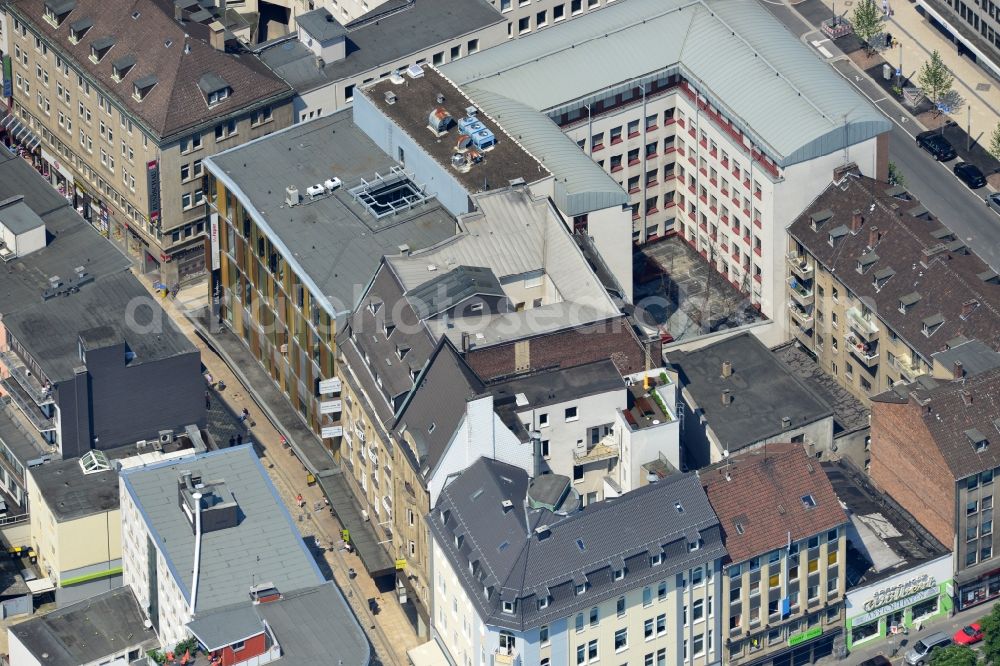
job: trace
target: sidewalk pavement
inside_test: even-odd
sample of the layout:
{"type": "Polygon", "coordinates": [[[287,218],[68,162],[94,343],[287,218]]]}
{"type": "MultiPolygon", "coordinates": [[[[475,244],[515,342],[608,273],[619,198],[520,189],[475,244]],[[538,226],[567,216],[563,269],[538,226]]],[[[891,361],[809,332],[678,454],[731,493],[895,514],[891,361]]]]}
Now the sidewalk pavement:
{"type": "MultiPolygon", "coordinates": [[[[292,409],[283,398],[270,404],[260,398],[258,388],[274,388],[268,377],[266,384],[251,378],[249,387],[240,379],[245,376],[238,367],[236,372],[207,344],[188,315],[203,311],[208,302],[206,285],[202,284],[182,288],[175,299],[159,299],[164,308],[181,330],[200,351],[203,365],[216,381],[221,380],[227,385],[223,392],[210,391],[208,395],[211,405],[209,416],[210,424],[224,423],[227,415],[238,415],[244,407],[249,408],[254,426],[245,428],[244,442],[253,441],[264,465],[304,538],[327,576],[334,579],[344,594],[373,645],[375,657],[384,664],[400,666],[407,664],[406,651],[421,643],[394,592],[383,594],[369,576],[356,553],[346,551],[339,537],[342,526],[326,505],[319,484],[308,486],[306,480],[308,469],[293,451],[282,446],[281,437],[291,428],[287,422],[280,429],[270,417],[284,409],[292,409]],[[368,599],[376,598],[380,611],[376,617],[369,609],[368,599]]],[[[231,432],[229,428],[213,433],[219,446],[226,446],[231,432]]],[[[151,281],[139,275],[142,283],[153,293],[151,281]]],[[[305,429],[320,447],[315,436],[305,429]]]]}
{"type": "MultiPolygon", "coordinates": [[[[893,665],[903,665],[903,656],[914,642],[935,632],[941,632],[951,636],[961,628],[979,620],[992,610],[992,604],[985,604],[948,616],[940,617],[923,624],[919,632],[911,630],[907,635],[897,635],[894,646],[888,637],[873,639],[858,646],[852,651],[845,661],[853,665],[879,655],[889,658],[893,665]]],[[[816,665],[827,666],[843,663],[833,656],[817,660],[816,665]]]]}
{"type": "MultiPolygon", "coordinates": [[[[943,35],[919,12],[916,4],[907,0],[890,0],[891,15],[886,23],[886,29],[900,45],[880,53],[894,68],[901,68],[904,75],[915,82],[920,68],[929,58],[932,52],[937,49],[945,63],[955,76],[954,90],[965,100],[965,106],[950,117],[965,130],[971,117],[971,137],[987,147],[993,130],[1000,121],[1000,84],[971,60],[958,54],[955,44],[943,35]]],[[[833,0],[821,0],[825,5],[850,19],[852,8],[843,2],[837,3],[833,0]]],[[[793,7],[804,0],[790,2],[793,7]]]]}

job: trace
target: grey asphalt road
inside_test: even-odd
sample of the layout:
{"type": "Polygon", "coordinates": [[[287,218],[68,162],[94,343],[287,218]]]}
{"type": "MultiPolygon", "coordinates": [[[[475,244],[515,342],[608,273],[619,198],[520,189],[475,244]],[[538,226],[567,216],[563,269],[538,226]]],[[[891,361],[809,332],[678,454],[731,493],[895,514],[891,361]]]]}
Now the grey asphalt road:
{"type": "MultiPolygon", "coordinates": [[[[832,66],[882,110],[893,122],[889,143],[890,160],[896,164],[904,175],[906,188],[931,212],[962,239],[966,241],[967,245],[995,271],[1000,272],[1000,215],[985,205],[983,195],[987,193],[986,187],[974,193],[954,176],[951,169],[955,161],[945,164],[938,163],[927,153],[917,147],[913,135],[920,129],[912,123],[906,123],[906,130],[898,124],[901,116],[899,108],[885,96],[881,89],[859,72],[848,59],[844,58],[831,62],[832,66]]],[[[809,24],[795,11],[786,5],[769,2],[761,2],[798,38],[817,29],[809,24]]],[[[814,12],[807,12],[807,19],[820,16],[814,12]]],[[[826,42],[828,49],[833,45],[826,42]]],[[[806,8],[811,3],[803,3],[806,8]]]]}

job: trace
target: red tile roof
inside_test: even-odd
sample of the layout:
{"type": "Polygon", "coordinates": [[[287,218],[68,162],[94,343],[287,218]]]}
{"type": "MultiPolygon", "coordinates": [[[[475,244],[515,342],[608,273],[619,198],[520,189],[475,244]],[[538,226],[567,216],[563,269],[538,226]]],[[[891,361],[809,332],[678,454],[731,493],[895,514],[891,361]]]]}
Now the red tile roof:
{"type": "Polygon", "coordinates": [[[819,464],[808,456],[801,444],[768,444],[766,448],[760,448],[731,457],[728,464],[721,464],[700,472],[700,478],[723,528],[725,544],[732,562],[740,562],[785,546],[791,533],[791,541],[797,541],[847,523],[847,517],[827,476],[819,464]],[[816,505],[808,508],[802,498],[811,495],[816,505]]]}

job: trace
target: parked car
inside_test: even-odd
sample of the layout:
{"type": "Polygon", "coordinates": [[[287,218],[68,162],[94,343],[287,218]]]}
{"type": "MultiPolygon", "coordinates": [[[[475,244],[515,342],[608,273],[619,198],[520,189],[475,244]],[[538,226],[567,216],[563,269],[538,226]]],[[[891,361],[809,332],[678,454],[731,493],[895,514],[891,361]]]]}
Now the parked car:
{"type": "Polygon", "coordinates": [[[983,633],[978,623],[973,623],[959,630],[954,634],[953,639],[955,643],[963,645],[970,645],[980,642],[983,638],[983,633]]]}
{"type": "Polygon", "coordinates": [[[955,158],[957,154],[950,142],[937,131],[932,130],[917,134],[916,141],[919,146],[929,152],[937,161],[948,161],[955,158]]]}
{"type": "Polygon", "coordinates": [[[886,657],[882,655],[879,655],[862,662],[857,666],[891,666],[891,661],[886,657]]]}
{"type": "Polygon", "coordinates": [[[965,162],[960,162],[953,167],[954,174],[972,189],[978,189],[986,185],[986,180],[984,175],[980,169],[973,164],[965,162]]]}
{"type": "Polygon", "coordinates": [[[989,207],[994,209],[1000,211],[1000,193],[992,193],[985,197],[984,198],[986,202],[989,207]]]}
{"type": "Polygon", "coordinates": [[[943,633],[939,632],[935,633],[916,641],[911,649],[906,652],[904,659],[905,664],[912,666],[924,666],[931,660],[931,653],[935,650],[951,645],[953,641],[950,637],[943,633]]]}

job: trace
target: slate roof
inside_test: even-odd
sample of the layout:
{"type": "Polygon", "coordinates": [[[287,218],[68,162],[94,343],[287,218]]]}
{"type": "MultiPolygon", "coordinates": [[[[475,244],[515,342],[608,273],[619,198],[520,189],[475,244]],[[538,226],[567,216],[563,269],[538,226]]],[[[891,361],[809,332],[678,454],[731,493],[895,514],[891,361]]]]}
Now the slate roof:
{"type": "Polygon", "coordinates": [[[726,556],[719,524],[695,474],[677,475],[561,517],[544,510],[527,510],[525,502],[529,479],[525,470],[482,457],[443,489],[437,505],[425,520],[434,536],[485,624],[520,631],[532,629],[618,595],[726,556]],[[516,601],[515,614],[503,613],[501,601],[516,601]],[[665,563],[652,567],[650,556],[663,552],[665,563]],[[614,581],[612,569],[626,569],[624,580],[614,581]],[[549,606],[539,610],[536,599],[549,595],[549,606]],[[576,596],[575,584],[588,583],[588,591],[576,596]],[[698,539],[701,548],[690,552],[687,543],[698,539]],[[500,503],[509,498],[514,507],[506,511],[500,503]],[[543,538],[534,530],[547,525],[543,538]],[[470,573],[470,560],[476,573],[470,573]],[[487,597],[484,586],[492,591],[487,597]]]}
{"type": "Polygon", "coordinates": [[[173,16],[173,3],[168,0],[126,0],[120,3],[101,0],[79,0],[58,28],[44,20],[44,0],[10,0],[8,7],[25,20],[48,41],[50,48],[96,80],[115,100],[116,105],[136,115],[161,140],[192,130],[198,126],[241,110],[291,98],[294,94],[290,87],[253,56],[222,53],[208,44],[208,28],[193,21],[178,23],[173,16]],[[223,102],[210,108],[197,82],[208,72],[222,77],[232,85],[232,94],[223,102]],[[138,60],[119,83],[112,80],[113,61],[129,54],[138,60]],[[133,82],[154,75],[158,83],[140,102],[133,97],[133,82]],[[114,43],[98,64],[90,61],[91,45],[113,34],[114,43]],[[70,26],[85,19],[93,24],[77,45],[69,42],[70,26]],[[190,46],[190,53],[185,53],[185,42],[190,46]]]}
{"type": "Polygon", "coordinates": [[[879,402],[906,404],[912,418],[921,418],[956,481],[984,470],[1000,466],[1000,367],[973,375],[968,375],[962,379],[929,384],[927,388],[916,382],[899,388],[908,392],[914,402],[892,390],[874,397],[873,410],[877,410],[879,402]],[[969,430],[978,431],[987,441],[986,447],[979,452],[970,440],[969,430]]]}
{"type": "Polygon", "coordinates": [[[106,326],[115,330],[136,354],[133,364],[144,363],[198,352],[129,270],[130,260],[81,218],[74,208],[23,160],[0,149],[0,200],[23,193],[25,204],[44,220],[48,241],[46,247],[5,263],[0,275],[0,310],[6,328],[26,350],[52,383],[74,377],[73,369],[79,365],[78,334],[85,330],[106,326]],[[82,267],[95,281],[81,286],[79,292],[42,301],[42,291],[51,287],[50,278],[58,275],[64,283],[76,278],[76,267],[82,267]],[[130,309],[138,326],[130,326],[123,316],[129,304],[140,300],[149,306],[130,309]],[[155,320],[161,323],[143,332],[155,320]]]}
{"type": "Polygon", "coordinates": [[[785,430],[799,428],[831,416],[832,409],[752,334],[743,333],[690,352],[677,353],[670,359],[680,373],[681,384],[704,414],[708,424],[724,448],[732,452],[774,437],[785,430]],[[721,376],[722,365],[726,360],[732,362],[732,374],[728,379],[721,376]],[[722,405],[722,390],[729,390],[732,401],[729,405],[722,405]],[[783,416],[791,419],[789,428],[783,428],[783,416]]]}
{"type": "Polygon", "coordinates": [[[157,645],[155,631],[144,626],[144,616],[130,588],[124,586],[10,626],[7,630],[20,641],[40,663],[50,666],[76,666],[97,661],[135,645],[145,644],[152,647],[157,645]]]}
{"type": "Polygon", "coordinates": [[[199,472],[206,481],[223,479],[230,488],[238,489],[236,497],[242,517],[239,525],[203,534],[201,565],[196,612],[204,612],[248,599],[250,580],[271,582],[284,593],[321,584],[324,578],[250,444],[201,454],[192,458],[138,468],[125,469],[121,473],[122,484],[137,506],[185,599],[190,600],[194,547],[194,535],[190,522],[177,503],[177,481],[182,470],[199,472]]]}
{"type": "Polygon", "coordinates": [[[979,275],[988,272],[988,266],[970,251],[938,220],[925,213],[918,219],[907,212],[918,202],[907,193],[898,197],[886,195],[887,185],[866,177],[852,174],[839,184],[830,184],[789,227],[788,232],[827,270],[833,272],[854,296],[861,299],[877,316],[881,324],[889,328],[929,363],[933,354],[945,348],[946,342],[958,336],[980,340],[993,349],[1000,347],[1000,283],[984,281],[979,275]],[[831,246],[829,242],[831,230],[838,225],[849,224],[856,209],[864,216],[862,226],[856,234],[846,233],[831,246]],[[858,258],[867,251],[873,227],[878,227],[880,238],[876,243],[877,261],[861,274],[857,269],[858,258]],[[834,214],[814,231],[810,215],[826,208],[834,214]],[[943,323],[929,336],[923,333],[923,321],[943,317],[943,323]],[[891,267],[893,274],[876,289],[873,272],[891,267]],[[962,317],[964,304],[972,306],[971,312],[962,317]],[[905,314],[899,311],[901,302],[908,304],[905,314]]]}
{"type": "Polygon", "coordinates": [[[396,163],[354,124],[350,109],[306,123],[301,123],[205,159],[206,168],[237,196],[261,230],[330,316],[350,313],[384,255],[398,253],[402,244],[416,251],[451,237],[456,232],[456,220],[433,198],[417,207],[377,219],[348,192],[363,180],[374,181],[377,173],[387,177],[396,163]],[[334,177],[339,177],[344,184],[330,195],[311,200],[305,189],[334,177]],[[302,202],[293,208],[286,205],[285,186],[297,186],[302,202]],[[287,174],[278,182],[274,174],[287,174]]]}
{"type": "Polygon", "coordinates": [[[780,443],[730,457],[729,462],[702,470],[699,475],[722,527],[730,562],[738,563],[786,546],[790,535],[791,541],[798,541],[845,524],[848,519],[825,472],[816,461],[810,459],[802,445],[780,443]],[[802,498],[808,495],[814,499],[815,506],[807,507],[802,498]]]}

